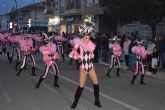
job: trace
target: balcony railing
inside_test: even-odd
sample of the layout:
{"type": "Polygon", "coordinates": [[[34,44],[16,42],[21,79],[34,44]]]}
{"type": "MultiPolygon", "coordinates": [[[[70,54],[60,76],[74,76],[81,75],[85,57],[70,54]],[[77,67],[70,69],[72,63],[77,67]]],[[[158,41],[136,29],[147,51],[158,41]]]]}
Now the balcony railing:
{"type": "Polygon", "coordinates": [[[60,7],[60,13],[64,13],[64,7],[60,7]]]}
{"type": "Polygon", "coordinates": [[[53,9],[45,9],[44,12],[44,14],[54,14],[53,9]]]}
{"type": "Polygon", "coordinates": [[[81,0],[72,0],[69,2],[68,0],[66,8],[68,10],[77,9],[81,9],[81,0]],[[71,1],[72,1],[72,2],[71,3],[71,1]]]}

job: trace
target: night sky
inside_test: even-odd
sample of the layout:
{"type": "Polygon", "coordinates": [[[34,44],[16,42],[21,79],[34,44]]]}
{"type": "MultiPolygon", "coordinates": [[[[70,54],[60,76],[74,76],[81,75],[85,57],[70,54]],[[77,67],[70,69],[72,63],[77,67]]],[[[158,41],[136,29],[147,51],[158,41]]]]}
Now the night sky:
{"type": "MultiPolygon", "coordinates": [[[[0,15],[7,13],[7,10],[9,12],[13,6],[14,8],[15,6],[15,0],[0,0],[0,15]]],[[[34,3],[33,2],[33,0],[17,0],[18,8],[22,7],[26,5],[34,3]]],[[[43,1],[41,0],[35,0],[36,3],[40,1],[43,1]]]]}

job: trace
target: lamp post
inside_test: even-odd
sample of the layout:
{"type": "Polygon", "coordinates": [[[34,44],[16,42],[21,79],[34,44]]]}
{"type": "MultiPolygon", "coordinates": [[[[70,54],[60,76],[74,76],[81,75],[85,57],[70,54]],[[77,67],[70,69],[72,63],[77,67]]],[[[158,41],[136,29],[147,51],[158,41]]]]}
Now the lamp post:
{"type": "Polygon", "coordinates": [[[16,20],[17,26],[19,26],[18,23],[18,9],[17,4],[17,0],[13,0],[15,1],[16,11],[16,20]]]}
{"type": "MultiPolygon", "coordinates": [[[[36,15],[36,7],[34,10],[35,12],[35,16],[34,14],[35,18],[35,28],[34,28],[36,32],[36,18],[37,20],[36,15]]],[[[34,6],[35,8],[36,6],[35,0],[33,0],[34,6]]]]}

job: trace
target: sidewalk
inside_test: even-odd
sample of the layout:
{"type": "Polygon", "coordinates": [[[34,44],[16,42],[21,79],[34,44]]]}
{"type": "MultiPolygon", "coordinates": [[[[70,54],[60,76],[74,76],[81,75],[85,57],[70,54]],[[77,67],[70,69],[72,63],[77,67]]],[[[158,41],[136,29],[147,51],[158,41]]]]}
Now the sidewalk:
{"type": "MultiPolygon", "coordinates": [[[[165,80],[165,70],[161,69],[158,69],[157,74],[155,76],[151,73],[153,72],[150,72],[146,70],[145,69],[145,74],[150,77],[159,78],[157,79],[165,80]]],[[[127,70],[125,69],[127,69],[127,68],[124,63],[121,63],[121,69],[127,70]]],[[[104,65],[108,67],[109,66],[102,61],[99,61],[99,65],[100,64],[104,65]]],[[[130,72],[132,71],[128,71],[128,70],[126,71],[130,72]]]]}
{"type": "Polygon", "coordinates": [[[159,70],[158,68],[157,74],[155,76],[151,73],[153,72],[146,71],[146,73],[145,74],[151,77],[154,77],[160,79],[165,80],[165,70],[159,70]]]}

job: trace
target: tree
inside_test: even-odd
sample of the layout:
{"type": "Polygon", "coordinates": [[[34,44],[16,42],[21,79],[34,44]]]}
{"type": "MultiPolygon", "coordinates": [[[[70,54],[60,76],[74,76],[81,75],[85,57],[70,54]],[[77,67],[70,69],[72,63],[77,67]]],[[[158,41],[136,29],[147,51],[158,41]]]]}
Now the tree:
{"type": "Polygon", "coordinates": [[[141,21],[143,23],[150,25],[152,29],[152,34],[154,38],[156,35],[156,25],[160,22],[162,18],[165,14],[165,0],[109,0],[108,6],[110,11],[110,16],[114,18],[118,23],[123,24],[134,21],[141,21]]]}
{"type": "Polygon", "coordinates": [[[133,2],[136,0],[109,0],[109,8],[110,12],[109,10],[110,13],[109,13],[111,16],[112,17],[118,21],[118,22],[122,23],[126,23],[131,21],[137,18],[137,16],[135,16],[136,12],[135,11],[137,10],[136,5],[137,4],[133,2]]]}
{"type": "Polygon", "coordinates": [[[16,21],[17,16],[16,15],[16,10],[13,6],[10,12],[10,18],[12,21],[16,21]]]}
{"type": "Polygon", "coordinates": [[[137,20],[137,16],[139,16],[136,14],[140,11],[137,11],[138,5],[137,7],[136,3],[137,5],[136,0],[108,0],[108,4],[109,14],[110,17],[113,22],[114,27],[117,27],[117,24],[125,24],[130,22],[135,21],[137,20]]]}
{"type": "Polygon", "coordinates": [[[152,30],[152,36],[155,37],[156,37],[156,26],[162,19],[165,15],[165,8],[164,10],[165,5],[165,1],[163,0],[142,0],[141,7],[141,12],[143,13],[139,14],[142,16],[138,19],[143,23],[145,23],[151,26],[152,30]]]}

